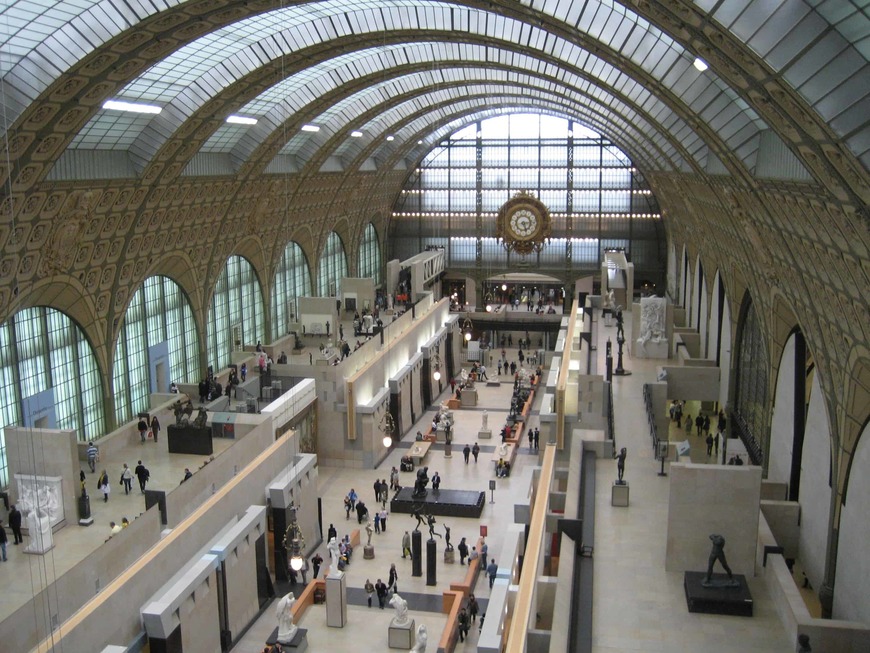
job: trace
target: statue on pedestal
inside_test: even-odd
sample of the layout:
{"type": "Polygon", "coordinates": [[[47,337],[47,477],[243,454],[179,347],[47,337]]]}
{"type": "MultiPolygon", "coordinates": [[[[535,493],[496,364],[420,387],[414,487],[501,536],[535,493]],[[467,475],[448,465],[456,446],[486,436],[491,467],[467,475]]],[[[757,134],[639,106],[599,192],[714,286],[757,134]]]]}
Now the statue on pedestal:
{"type": "Polygon", "coordinates": [[[481,430],[487,430],[488,426],[488,413],[485,409],[482,414],[482,421],[481,430]]]}
{"type": "Polygon", "coordinates": [[[625,462],[627,455],[627,450],[624,446],[620,451],[620,452],[617,456],[617,461],[618,477],[617,484],[621,485],[625,484],[623,478],[625,466],[625,462]]]}
{"type": "Polygon", "coordinates": [[[277,643],[282,644],[290,644],[299,627],[293,623],[293,618],[292,609],[296,600],[294,593],[290,592],[278,601],[276,612],[278,623],[277,643]]]}
{"type": "Polygon", "coordinates": [[[407,601],[401,597],[398,593],[394,593],[388,604],[395,609],[394,623],[398,625],[405,624],[408,620],[408,614],[407,601]]]}
{"type": "Polygon", "coordinates": [[[371,519],[369,519],[365,528],[367,535],[367,546],[370,547],[371,545],[371,540],[373,532],[373,525],[371,519]]]}
{"type": "Polygon", "coordinates": [[[454,548],[450,541],[450,529],[445,523],[445,539],[446,551],[452,551],[454,548]]]}
{"type": "Polygon", "coordinates": [[[334,573],[339,571],[339,562],[340,554],[338,542],[337,542],[335,537],[330,539],[327,547],[330,557],[330,573],[334,573]]]}
{"type": "Polygon", "coordinates": [[[415,646],[411,649],[410,653],[425,653],[428,640],[428,633],[425,625],[422,624],[418,626],[416,634],[416,641],[415,646]]]}
{"type": "Polygon", "coordinates": [[[732,571],[728,565],[725,557],[724,550],[725,541],[724,537],[718,534],[711,534],[709,537],[712,543],[711,551],[708,560],[708,567],[706,577],[701,586],[708,587],[738,587],[739,583],[733,579],[732,571]],[[717,582],[712,579],[713,568],[717,559],[728,575],[728,580],[723,582],[721,581],[717,582]]]}
{"type": "Polygon", "coordinates": [[[30,537],[30,544],[23,550],[27,553],[36,553],[43,554],[53,548],[53,538],[50,517],[46,515],[34,508],[30,510],[26,519],[30,537]]]}
{"type": "Polygon", "coordinates": [[[435,516],[431,514],[427,516],[427,521],[429,528],[430,539],[434,540],[434,536],[442,537],[441,534],[435,533],[435,525],[436,521],[435,516]]]}
{"type": "Polygon", "coordinates": [[[506,443],[502,442],[498,447],[497,451],[500,457],[503,458],[507,455],[508,451],[508,447],[506,443]]]}
{"type": "Polygon", "coordinates": [[[417,470],[417,474],[413,496],[425,496],[426,492],[426,487],[429,481],[428,472],[428,467],[424,467],[417,470]]]}

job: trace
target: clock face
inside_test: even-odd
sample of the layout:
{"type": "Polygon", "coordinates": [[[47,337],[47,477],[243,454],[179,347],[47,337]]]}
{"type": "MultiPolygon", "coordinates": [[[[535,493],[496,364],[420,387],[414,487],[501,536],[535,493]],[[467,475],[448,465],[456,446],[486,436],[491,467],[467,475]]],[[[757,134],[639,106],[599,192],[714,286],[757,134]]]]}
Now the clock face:
{"type": "Polygon", "coordinates": [[[539,221],[536,213],[528,208],[520,206],[511,215],[509,221],[509,227],[514,236],[519,239],[527,239],[533,236],[538,229],[538,225],[539,221]]]}

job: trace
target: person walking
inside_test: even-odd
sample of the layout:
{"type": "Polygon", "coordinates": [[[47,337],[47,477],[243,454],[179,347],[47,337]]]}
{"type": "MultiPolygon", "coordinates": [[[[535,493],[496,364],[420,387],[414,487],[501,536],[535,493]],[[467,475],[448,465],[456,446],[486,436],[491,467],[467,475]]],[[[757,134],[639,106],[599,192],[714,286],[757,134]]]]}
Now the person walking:
{"type": "Polygon", "coordinates": [[[539,449],[539,429],[537,426],[534,430],[534,449],[537,450],[539,449]]]}
{"type": "Polygon", "coordinates": [[[124,462],[121,477],[121,483],[124,487],[126,496],[128,495],[132,487],[133,472],[126,463],[124,462]]]}
{"type": "Polygon", "coordinates": [[[486,569],[487,563],[488,545],[485,540],[482,540],[480,552],[482,568],[486,569]]]}
{"type": "Polygon", "coordinates": [[[391,563],[388,579],[388,590],[394,594],[398,592],[398,588],[397,584],[398,580],[398,575],[395,563],[391,563]]]}
{"type": "Polygon", "coordinates": [[[364,586],[364,590],[366,594],[368,607],[371,608],[372,606],[372,602],[373,596],[375,592],[375,586],[371,583],[370,579],[367,579],[364,586]]]}
{"type": "Polygon", "coordinates": [[[161,426],[159,421],[156,415],[154,415],[151,420],[150,427],[152,434],[154,443],[158,443],[158,437],[160,430],[161,426]]]}
{"type": "Polygon", "coordinates": [[[7,561],[7,544],[8,540],[6,532],[1,519],[0,522],[0,553],[2,553],[2,561],[7,561]]]}
{"type": "Polygon", "coordinates": [[[331,541],[332,539],[337,538],[337,530],[331,522],[328,530],[327,543],[331,541]]]}
{"type": "Polygon", "coordinates": [[[139,433],[140,437],[141,443],[144,444],[146,440],[146,436],[148,427],[147,423],[144,418],[140,418],[137,424],[137,429],[139,433]]]}
{"type": "Polygon", "coordinates": [[[358,524],[361,524],[365,520],[368,513],[366,505],[361,501],[356,502],[356,510],[358,518],[358,524]]]}
{"type": "Polygon", "coordinates": [[[460,556],[460,564],[463,565],[465,564],[465,559],[468,555],[468,546],[466,542],[466,538],[462,537],[459,544],[457,546],[460,556]]]}
{"type": "Polygon", "coordinates": [[[472,454],[476,464],[478,461],[478,457],[480,452],[480,448],[478,444],[478,443],[475,442],[474,446],[472,448],[472,454]]]}
{"type": "Polygon", "coordinates": [[[89,442],[89,445],[87,451],[87,458],[91,473],[95,473],[95,466],[97,459],[98,454],[98,450],[93,442],[89,442]]]}
{"type": "Polygon", "coordinates": [[[489,585],[490,589],[492,588],[498,572],[498,567],[494,558],[486,568],[487,574],[489,578],[489,585]]]}
{"type": "Polygon", "coordinates": [[[349,514],[353,507],[352,503],[349,497],[350,496],[345,496],[344,501],[344,506],[346,513],[346,520],[349,520],[349,514]]]}
{"type": "Polygon", "coordinates": [[[145,486],[150,478],[150,473],[148,469],[144,466],[141,460],[139,460],[134,472],[138,480],[141,492],[143,495],[145,492],[145,486]]]}
{"type": "Polygon", "coordinates": [[[350,491],[348,494],[348,498],[350,499],[351,505],[351,509],[355,509],[356,508],[356,504],[358,500],[358,496],[354,489],[352,487],[350,491]]]}
{"type": "Polygon", "coordinates": [[[469,462],[469,458],[471,453],[471,447],[466,443],[465,447],[463,449],[463,454],[466,466],[469,462]]]}
{"type": "Polygon", "coordinates": [[[479,605],[477,602],[474,594],[470,594],[468,604],[468,611],[471,618],[472,622],[476,622],[476,619],[479,612],[479,605]]]}
{"type": "Polygon", "coordinates": [[[402,537],[402,557],[403,559],[407,557],[410,558],[412,557],[411,546],[411,537],[407,529],[402,537]]]}
{"type": "Polygon", "coordinates": [[[533,429],[529,429],[528,436],[529,446],[530,450],[532,450],[534,445],[534,431],[533,429]]]}
{"type": "Polygon", "coordinates": [[[103,493],[104,497],[104,502],[107,502],[110,492],[110,485],[109,478],[105,469],[104,469],[101,474],[97,482],[99,490],[103,493]]]}
{"type": "Polygon", "coordinates": [[[388,512],[385,508],[380,511],[380,516],[381,530],[384,534],[386,531],[386,527],[388,512]]]}
{"type": "Polygon", "coordinates": [[[695,425],[698,437],[700,437],[702,434],[704,420],[703,416],[700,412],[695,419],[695,425]]]}
{"type": "Polygon", "coordinates": [[[319,553],[315,553],[315,555],[311,558],[311,562],[313,570],[313,578],[317,579],[319,572],[320,568],[323,562],[323,558],[319,553]]]}
{"type": "Polygon", "coordinates": [[[375,588],[378,599],[380,609],[384,609],[387,593],[387,585],[379,578],[376,584],[375,583],[375,588]]]}
{"type": "Polygon", "coordinates": [[[709,415],[705,415],[703,421],[703,427],[705,434],[709,434],[710,432],[711,422],[710,417],[709,415]]]}
{"type": "Polygon", "coordinates": [[[12,505],[8,516],[9,524],[13,534],[14,546],[24,541],[21,531],[22,517],[21,512],[17,510],[16,506],[12,505]]]}
{"type": "Polygon", "coordinates": [[[460,610],[458,617],[458,630],[460,642],[464,642],[466,636],[468,635],[470,618],[465,607],[460,610]]]}
{"type": "Polygon", "coordinates": [[[713,444],[713,439],[712,435],[708,434],[706,437],[705,441],[707,446],[707,455],[708,457],[712,456],[713,444]]]}

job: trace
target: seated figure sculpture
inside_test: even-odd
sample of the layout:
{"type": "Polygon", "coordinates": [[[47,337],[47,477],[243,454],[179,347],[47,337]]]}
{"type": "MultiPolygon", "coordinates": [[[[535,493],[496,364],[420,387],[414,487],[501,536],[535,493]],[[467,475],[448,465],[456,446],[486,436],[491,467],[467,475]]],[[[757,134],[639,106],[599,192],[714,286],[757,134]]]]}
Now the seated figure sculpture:
{"type": "Polygon", "coordinates": [[[426,487],[429,481],[428,472],[428,467],[424,467],[417,470],[417,474],[414,489],[413,496],[417,497],[426,495],[426,487]]]}
{"type": "Polygon", "coordinates": [[[425,653],[428,640],[428,634],[425,624],[420,624],[417,629],[415,646],[411,649],[410,653],[425,653]]]}

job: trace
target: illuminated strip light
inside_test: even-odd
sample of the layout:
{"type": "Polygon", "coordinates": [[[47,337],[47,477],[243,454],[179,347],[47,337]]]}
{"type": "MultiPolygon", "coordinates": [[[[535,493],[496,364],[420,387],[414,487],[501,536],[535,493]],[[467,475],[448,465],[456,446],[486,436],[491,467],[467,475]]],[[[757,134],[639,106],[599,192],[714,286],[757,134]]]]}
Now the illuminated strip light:
{"type": "Polygon", "coordinates": [[[258,121],[254,118],[235,115],[231,115],[226,118],[226,123],[234,124],[251,125],[256,125],[258,121]]]}
{"type": "Polygon", "coordinates": [[[694,60],[693,65],[699,72],[703,72],[707,70],[709,65],[701,59],[697,57],[694,60]]]}
{"type": "Polygon", "coordinates": [[[108,100],[103,105],[103,109],[115,110],[129,112],[152,114],[161,114],[162,108],[158,106],[138,103],[134,103],[122,101],[108,100]]]}
{"type": "Polygon", "coordinates": [[[320,131],[320,127],[316,125],[310,124],[304,124],[300,129],[304,132],[316,133],[320,131]]]}
{"type": "Polygon", "coordinates": [[[351,132],[350,136],[354,138],[360,138],[363,136],[363,132],[356,130],[351,132]]]}

